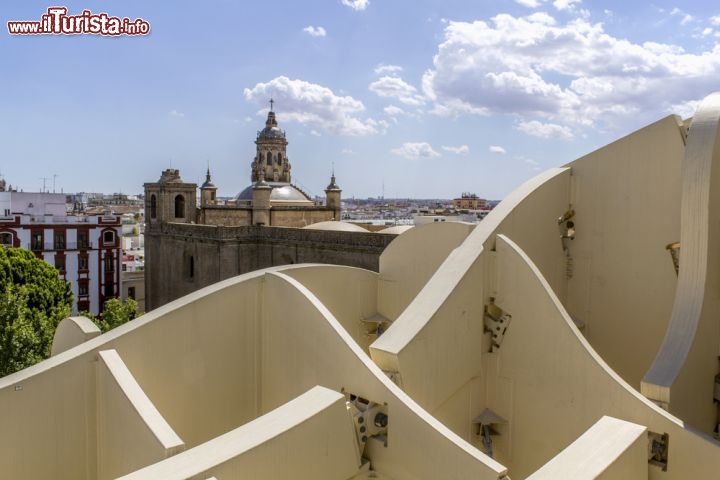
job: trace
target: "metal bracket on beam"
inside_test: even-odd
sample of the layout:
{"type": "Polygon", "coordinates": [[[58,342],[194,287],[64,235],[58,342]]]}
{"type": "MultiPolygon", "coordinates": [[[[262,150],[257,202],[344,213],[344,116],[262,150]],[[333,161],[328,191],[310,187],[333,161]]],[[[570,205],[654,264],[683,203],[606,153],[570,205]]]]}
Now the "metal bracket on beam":
{"type": "Polygon", "coordinates": [[[648,464],[660,467],[663,471],[667,471],[669,444],[669,435],[666,433],[661,434],[654,432],[648,431],[648,464]]]}
{"type": "Polygon", "coordinates": [[[679,275],[679,262],[680,246],[680,242],[675,242],[667,245],[665,249],[669,251],[676,274],[676,276],[679,275]]]}
{"type": "Polygon", "coordinates": [[[353,394],[348,394],[346,405],[351,414],[356,433],[358,443],[361,453],[364,449],[366,444],[371,438],[381,442],[387,448],[388,419],[388,410],[387,405],[373,402],[353,394]]]}
{"type": "Polygon", "coordinates": [[[494,352],[498,350],[502,342],[508,326],[511,320],[512,316],[495,305],[492,297],[489,304],[485,306],[484,317],[484,323],[485,331],[491,333],[492,340],[491,343],[490,352],[494,352]]]}
{"type": "Polygon", "coordinates": [[[382,335],[382,334],[388,327],[391,321],[379,313],[369,317],[360,319],[363,324],[369,327],[365,334],[367,336],[375,336],[376,338],[382,335]]]}
{"type": "Polygon", "coordinates": [[[570,241],[574,240],[576,233],[576,229],[574,221],[572,220],[575,216],[575,211],[570,207],[566,212],[557,219],[560,232],[561,245],[566,257],[566,279],[572,279],[574,272],[573,258],[570,254],[570,241]]]}
{"type": "Polygon", "coordinates": [[[491,410],[487,408],[473,420],[473,424],[477,426],[477,435],[481,435],[485,452],[488,456],[493,457],[492,436],[500,434],[497,428],[500,425],[507,424],[507,420],[502,417],[491,410]]]}

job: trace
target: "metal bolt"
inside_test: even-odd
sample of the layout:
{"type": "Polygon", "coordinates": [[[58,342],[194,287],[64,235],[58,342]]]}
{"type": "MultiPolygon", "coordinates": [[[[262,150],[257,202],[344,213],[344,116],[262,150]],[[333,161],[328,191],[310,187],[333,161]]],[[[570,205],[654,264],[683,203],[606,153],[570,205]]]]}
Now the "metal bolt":
{"type": "Polygon", "coordinates": [[[383,428],[387,427],[388,421],[388,417],[385,413],[380,412],[378,413],[377,413],[374,419],[374,425],[379,428],[383,428]]]}

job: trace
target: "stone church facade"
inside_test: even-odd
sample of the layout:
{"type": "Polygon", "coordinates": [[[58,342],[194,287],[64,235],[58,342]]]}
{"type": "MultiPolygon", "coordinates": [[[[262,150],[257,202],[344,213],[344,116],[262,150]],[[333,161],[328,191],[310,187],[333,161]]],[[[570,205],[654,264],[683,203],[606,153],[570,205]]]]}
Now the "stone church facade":
{"type": "Polygon", "coordinates": [[[165,169],[157,182],[145,184],[145,210],[146,307],[148,311],[205,286],[233,276],[266,267],[297,263],[329,263],[360,267],[377,271],[379,256],[395,235],[356,231],[342,231],[340,222],[333,228],[334,222],[327,224],[324,230],[303,227],[341,219],[341,191],[333,174],[327,188],[324,204],[319,204],[291,182],[291,166],[287,153],[286,132],[280,129],[271,104],[264,130],[258,132],[256,140],[256,155],[251,164],[251,184],[229,201],[220,202],[208,168],[205,182],[201,185],[198,204],[197,184],[184,182],[176,169],[165,169]]]}

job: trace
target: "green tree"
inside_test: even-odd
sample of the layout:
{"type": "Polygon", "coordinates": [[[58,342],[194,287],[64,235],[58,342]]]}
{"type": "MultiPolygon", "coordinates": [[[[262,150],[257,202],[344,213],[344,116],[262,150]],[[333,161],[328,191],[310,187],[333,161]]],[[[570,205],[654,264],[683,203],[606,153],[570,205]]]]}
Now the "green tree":
{"type": "Polygon", "coordinates": [[[137,303],[134,299],[128,298],[123,302],[116,298],[113,298],[105,302],[103,311],[98,317],[88,312],[83,312],[80,314],[91,319],[101,330],[104,333],[133,319],[138,316],[137,303]]]}
{"type": "Polygon", "coordinates": [[[70,314],[73,297],[69,283],[59,278],[57,269],[37,257],[31,252],[25,249],[0,247],[0,376],[4,376],[32,365],[49,357],[54,333],[59,322],[70,314]]]}

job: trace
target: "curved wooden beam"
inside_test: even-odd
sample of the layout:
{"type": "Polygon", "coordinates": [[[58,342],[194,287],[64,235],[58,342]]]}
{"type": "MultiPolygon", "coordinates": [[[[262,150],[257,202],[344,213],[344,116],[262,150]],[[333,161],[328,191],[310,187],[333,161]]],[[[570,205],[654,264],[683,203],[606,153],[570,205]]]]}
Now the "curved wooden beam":
{"type": "Polygon", "coordinates": [[[720,253],[720,180],[720,142],[720,92],[706,97],[697,111],[689,130],[685,155],[682,166],[681,235],[680,265],[676,292],[670,321],[665,337],[654,361],[641,382],[641,393],[684,419],[706,431],[712,429],[716,413],[712,400],[713,378],[717,371],[717,364],[720,305],[719,301],[720,283],[719,267],[720,253]],[[698,404],[697,398],[708,399],[698,404]]]}

